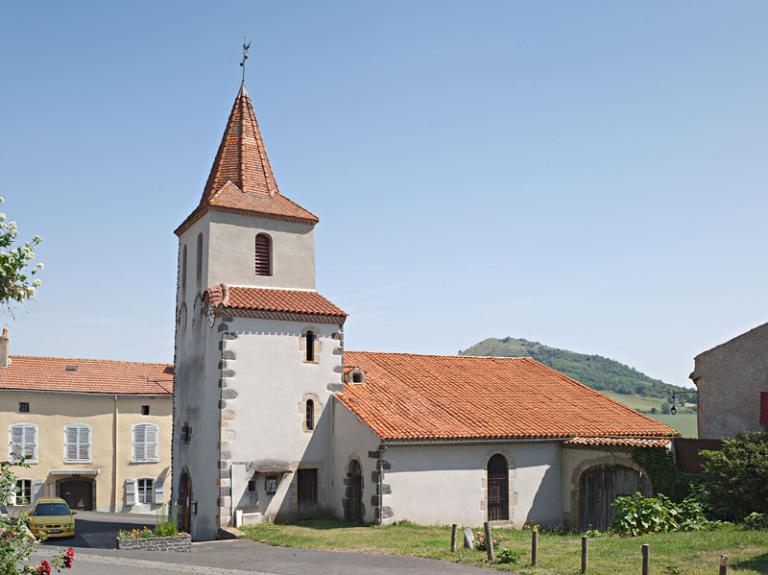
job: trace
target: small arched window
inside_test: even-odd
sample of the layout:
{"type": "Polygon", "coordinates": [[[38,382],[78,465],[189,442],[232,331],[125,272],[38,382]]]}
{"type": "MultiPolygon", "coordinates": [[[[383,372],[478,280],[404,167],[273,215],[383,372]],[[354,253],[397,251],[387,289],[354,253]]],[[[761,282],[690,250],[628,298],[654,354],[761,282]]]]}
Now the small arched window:
{"type": "Polygon", "coordinates": [[[255,241],[255,271],[256,275],[264,276],[268,276],[272,275],[272,249],[271,240],[269,236],[265,234],[257,234],[255,241]]]}
{"type": "Polygon", "coordinates": [[[307,430],[313,430],[315,425],[314,416],[314,401],[310,399],[306,401],[305,408],[305,426],[307,430]]]}
{"type": "Polygon", "coordinates": [[[187,281],[187,247],[185,243],[182,248],[181,276],[181,280],[182,296],[186,295],[185,294],[187,281]]]}
{"type": "Polygon", "coordinates": [[[203,253],[203,236],[201,232],[197,238],[196,271],[196,286],[199,291],[201,289],[202,275],[203,253]]]}
{"type": "Polygon", "coordinates": [[[312,330],[308,330],[304,335],[305,339],[305,362],[315,362],[315,347],[316,335],[312,330]]]}

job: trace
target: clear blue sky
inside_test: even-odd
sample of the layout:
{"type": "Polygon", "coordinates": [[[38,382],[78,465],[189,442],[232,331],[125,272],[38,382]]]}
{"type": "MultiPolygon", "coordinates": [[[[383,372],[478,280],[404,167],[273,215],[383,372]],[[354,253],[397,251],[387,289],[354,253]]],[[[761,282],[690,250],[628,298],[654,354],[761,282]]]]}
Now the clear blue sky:
{"type": "Polygon", "coordinates": [[[420,0],[379,2],[15,2],[4,5],[0,28],[0,192],[24,236],[43,235],[39,256],[46,266],[37,300],[4,319],[12,332],[12,353],[172,361],[176,240],[172,232],[197,203],[239,82],[239,47],[244,33],[253,43],[248,82],[282,192],[318,214],[318,288],[351,314],[346,330],[349,349],[452,353],[487,337],[508,335],[615,358],[672,383],[685,384],[695,354],[767,320],[768,172],[768,2],[541,2],[420,0]]]}

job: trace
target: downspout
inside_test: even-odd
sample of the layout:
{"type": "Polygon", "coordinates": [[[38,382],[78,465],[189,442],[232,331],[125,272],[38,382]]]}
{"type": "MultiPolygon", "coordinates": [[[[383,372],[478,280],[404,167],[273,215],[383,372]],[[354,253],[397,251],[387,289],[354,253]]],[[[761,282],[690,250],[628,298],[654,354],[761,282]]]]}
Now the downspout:
{"type": "Polygon", "coordinates": [[[117,478],[118,446],[118,426],[119,404],[119,397],[116,393],[114,396],[113,431],[113,451],[112,473],[113,481],[111,501],[111,506],[112,512],[117,512],[117,504],[118,482],[117,478]]]}

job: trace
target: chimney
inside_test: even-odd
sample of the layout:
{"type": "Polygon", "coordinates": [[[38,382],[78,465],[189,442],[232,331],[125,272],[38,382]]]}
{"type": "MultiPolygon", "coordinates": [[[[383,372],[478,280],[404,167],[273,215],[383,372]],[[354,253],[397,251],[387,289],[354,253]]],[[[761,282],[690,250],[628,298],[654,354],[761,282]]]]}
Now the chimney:
{"type": "Polygon", "coordinates": [[[0,368],[5,368],[9,367],[10,363],[9,352],[9,337],[7,328],[3,328],[2,335],[0,335],[0,368]]]}

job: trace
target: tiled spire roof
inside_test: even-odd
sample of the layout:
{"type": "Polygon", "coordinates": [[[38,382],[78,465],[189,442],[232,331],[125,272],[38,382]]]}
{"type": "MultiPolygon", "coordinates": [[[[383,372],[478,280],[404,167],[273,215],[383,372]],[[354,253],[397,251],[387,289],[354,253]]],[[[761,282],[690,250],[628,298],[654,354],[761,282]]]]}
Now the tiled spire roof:
{"type": "Polygon", "coordinates": [[[237,95],[199,205],[177,229],[175,233],[180,234],[209,209],[234,212],[312,224],[319,221],[317,217],[280,193],[271,167],[249,95],[243,82],[237,95]]]}
{"type": "Polygon", "coordinates": [[[243,82],[237,95],[202,197],[202,202],[206,202],[230,181],[243,192],[272,195],[279,192],[267,155],[264,143],[246,87],[243,82]]]}

